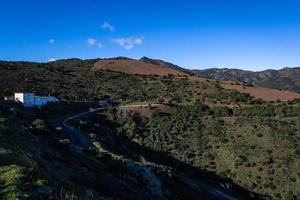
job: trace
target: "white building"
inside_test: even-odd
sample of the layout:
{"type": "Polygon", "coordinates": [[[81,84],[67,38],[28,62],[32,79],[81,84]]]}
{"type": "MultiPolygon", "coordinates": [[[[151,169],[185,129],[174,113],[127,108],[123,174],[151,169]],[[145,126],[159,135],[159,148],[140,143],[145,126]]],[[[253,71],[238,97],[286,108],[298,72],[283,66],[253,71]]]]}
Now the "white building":
{"type": "Polygon", "coordinates": [[[26,107],[41,107],[50,103],[57,103],[60,101],[56,98],[51,96],[35,96],[35,94],[33,93],[15,93],[15,100],[16,102],[20,102],[26,107]]]}
{"type": "Polygon", "coordinates": [[[21,102],[24,106],[29,107],[34,107],[35,105],[35,94],[33,93],[15,93],[15,101],[17,102],[21,102]]]}

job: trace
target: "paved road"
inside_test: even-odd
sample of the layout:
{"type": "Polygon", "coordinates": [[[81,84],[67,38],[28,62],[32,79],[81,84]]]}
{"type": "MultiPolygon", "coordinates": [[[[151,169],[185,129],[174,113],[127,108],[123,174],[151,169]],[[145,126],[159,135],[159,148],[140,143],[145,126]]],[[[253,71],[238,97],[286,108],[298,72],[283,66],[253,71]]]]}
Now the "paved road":
{"type": "Polygon", "coordinates": [[[68,138],[70,139],[72,143],[76,145],[76,146],[83,147],[85,146],[85,142],[82,137],[81,132],[80,134],[79,130],[74,127],[70,125],[69,124],[70,121],[75,119],[78,118],[82,117],[82,116],[94,113],[95,112],[102,111],[106,108],[95,108],[97,109],[92,109],[86,112],[81,113],[77,114],[75,114],[64,119],[61,123],[62,128],[65,133],[66,133],[68,138]]]}
{"type": "Polygon", "coordinates": [[[217,189],[214,189],[209,192],[212,196],[213,194],[213,197],[219,200],[239,200],[236,198],[232,197],[232,196],[221,191],[217,189]]]}
{"type": "MultiPolygon", "coordinates": [[[[82,139],[82,135],[79,130],[69,124],[70,121],[92,113],[105,110],[106,108],[101,107],[101,108],[92,109],[88,111],[82,113],[78,113],[67,117],[63,119],[64,120],[60,123],[63,130],[72,143],[76,145],[76,146],[83,147],[85,146],[85,142],[83,138],[82,139]]],[[[149,105],[147,104],[130,104],[132,105],[128,105],[118,106],[121,108],[126,108],[141,107],[145,107],[149,105]]],[[[150,105],[155,106],[159,105],[161,104],[152,104],[150,105]]]]}
{"type": "MultiPolygon", "coordinates": [[[[105,110],[106,108],[101,107],[101,108],[92,109],[88,111],[82,113],[78,113],[67,117],[62,120],[64,121],[60,122],[60,123],[63,130],[72,143],[76,145],[76,146],[83,147],[85,146],[85,142],[83,138],[82,137],[82,133],[80,133],[80,131],[74,127],[70,125],[69,124],[70,121],[92,113],[105,110]]],[[[141,107],[145,107],[149,105],[147,104],[130,104],[132,105],[128,105],[118,106],[121,108],[141,107]]],[[[153,105],[160,105],[158,104],[150,104],[153,105]]]]}

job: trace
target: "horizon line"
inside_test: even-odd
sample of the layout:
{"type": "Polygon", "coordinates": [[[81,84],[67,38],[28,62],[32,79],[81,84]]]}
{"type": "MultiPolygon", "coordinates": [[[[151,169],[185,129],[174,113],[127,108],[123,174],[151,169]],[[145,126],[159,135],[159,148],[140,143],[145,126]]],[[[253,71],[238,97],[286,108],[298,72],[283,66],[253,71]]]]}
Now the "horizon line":
{"type": "Polygon", "coordinates": [[[89,60],[97,60],[116,59],[128,59],[133,60],[140,61],[141,58],[148,58],[154,60],[160,60],[164,62],[170,63],[184,69],[193,70],[198,70],[217,69],[224,69],[239,70],[255,72],[260,72],[270,70],[277,70],[275,71],[281,70],[287,68],[300,68],[300,63],[299,65],[291,66],[281,66],[275,67],[277,66],[266,67],[262,70],[251,70],[247,68],[254,68],[252,67],[241,67],[235,66],[231,67],[225,66],[218,66],[198,67],[192,67],[182,66],[170,61],[159,58],[152,58],[147,56],[143,56],[139,58],[133,58],[125,56],[116,56],[114,57],[105,57],[99,58],[101,57],[89,58],[72,57],[64,58],[59,58],[53,61],[43,61],[23,60],[4,60],[0,59],[0,62],[19,62],[38,63],[49,63],[58,61],[76,59],[84,61],[89,60]]]}

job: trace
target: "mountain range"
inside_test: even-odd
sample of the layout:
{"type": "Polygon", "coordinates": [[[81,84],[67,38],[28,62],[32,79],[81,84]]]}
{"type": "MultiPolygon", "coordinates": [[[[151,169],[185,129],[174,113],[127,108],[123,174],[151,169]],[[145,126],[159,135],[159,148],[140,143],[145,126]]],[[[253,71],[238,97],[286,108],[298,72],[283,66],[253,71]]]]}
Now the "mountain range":
{"type": "Polygon", "coordinates": [[[279,70],[268,69],[270,70],[259,71],[257,72],[252,71],[237,69],[232,69],[224,68],[220,69],[214,68],[202,70],[191,70],[194,74],[208,78],[220,80],[227,80],[244,82],[257,85],[263,87],[271,88],[276,89],[280,89],[293,91],[300,92],[300,67],[292,68],[287,67],[279,70]]]}
{"type": "Polygon", "coordinates": [[[286,90],[300,92],[300,67],[290,68],[291,67],[286,67],[282,69],[278,70],[271,69],[260,71],[254,71],[238,69],[228,68],[210,68],[201,70],[197,69],[191,69],[193,70],[186,69],[168,62],[161,60],[148,58],[143,56],[140,60],[141,61],[158,65],[163,66],[167,66],[176,70],[210,79],[213,79],[223,81],[235,81],[242,82],[255,85],[262,87],[282,90],[286,90]]]}

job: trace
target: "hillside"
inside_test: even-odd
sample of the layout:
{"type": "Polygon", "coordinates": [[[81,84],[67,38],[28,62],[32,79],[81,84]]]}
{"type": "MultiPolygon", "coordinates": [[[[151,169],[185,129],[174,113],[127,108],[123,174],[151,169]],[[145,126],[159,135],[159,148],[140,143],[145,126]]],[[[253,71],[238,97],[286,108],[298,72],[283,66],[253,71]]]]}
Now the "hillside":
{"type": "Polygon", "coordinates": [[[202,70],[192,70],[194,73],[203,77],[210,78],[218,80],[227,80],[244,82],[258,85],[259,86],[269,88],[287,90],[300,92],[300,67],[296,68],[284,68],[280,70],[267,70],[256,72],[249,71],[237,69],[226,69],[228,68],[219,69],[215,68],[202,70]]]}
{"type": "Polygon", "coordinates": [[[0,62],[0,96],[7,96],[16,91],[35,91],[43,95],[51,94],[65,100],[88,101],[96,101],[110,97],[119,101],[143,101],[147,100],[154,101],[177,102],[187,103],[199,98],[209,101],[215,101],[217,96],[218,101],[231,101],[228,97],[234,95],[236,91],[249,94],[253,97],[269,101],[273,101],[280,100],[285,101],[300,98],[300,94],[296,93],[276,90],[271,90],[266,88],[254,87],[241,83],[223,81],[219,82],[195,76],[189,75],[166,66],[161,66],[125,58],[116,58],[118,59],[91,60],[70,59],[47,63],[13,62],[0,62]],[[225,90],[221,88],[230,89],[225,90]]]}
{"type": "Polygon", "coordinates": [[[299,100],[293,100],[299,93],[262,88],[245,83],[229,81],[219,81],[183,74],[163,64],[151,63],[121,58],[88,60],[70,59],[46,63],[16,62],[0,62],[0,97],[9,96],[15,91],[33,91],[41,95],[52,94],[61,100],[60,104],[47,106],[40,109],[27,109],[16,103],[0,100],[0,199],[92,199],[177,199],[295,199],[300,191],[299,185],[300,177],[297,169],[299,161],[299,118],[300,114],[299,100]],[[72,119],[69,123],[72,134],[63,127],[63,120],[108,104],[113,103],[114,107],[107,107],[103,110],[72,119]],[[128,68],[133,69],[141,67],[140,74],[126,72],[128,68]],[[154,66],[164,70],[151,75],[154,66]],[[74,135],[84,142],[77,143],[74,135]],[[164,73],[174,71],[173,75],[164,73]],[[115,66],[113,71],[110,65],[115,66]]]}
{"type": "Polygon", "coordinates": [[[187,75],[187,74],[181,71],[179,71],[166,65],[159,65],[147,62],[146,62],[135,60],[128,59],[124,58],[125,59],[116,59],[100,60],[94,64],[93,71],[102,70],[108,70],[122,72],[130,74],[156,75],[164,76],[171,75],[187,75]]]}
{"type": "Polygon", "coordinates": [[[0,62],[0,96],[10,96],[16,91],[34,91],[42,95],[52,94],[62,100],[69,101],[96,102],[112,98],[115,101],[122,103],[126,102],[147,101],[153,102],[188,103],[194,102],[197,99],[202,99],[208,102],[219,102],[228,103],[234,99],[238,102],[247,102],[252,100],[253,98],[246,94],[241,94],[232,90],[224,90],[214,81],[209,81],[196,77],[196,80],[192,80],[186,77],[147,75],[136,75],[105,70],[94,70],[94,64],[98,60],[88,60],[70,59],[47,63],[9,62],[0,62]]]}
{"type": "MultiPolygon", "coordinates": [[[[250,192],[227,180],[207,171],[198,169],[165,154],[138,144],[116,130],[118,124],[110,119],[108,114],[99,113],[73,121],[72,126],[80,128],[82,134],[87,140],[86,146],[77,146],[68,139],[62,131],[56,129],[55,124],[58,119],[70,112],[79,112],[92,105],[86,104],[62,104],[55,106],[49,106],[42,109],[24,109],[20,105],[0,101],[0,194],[0,199],[10,200],[21,199],[57,199],[61,200],[74,199],[82,200],[89,199],[93,200],[104,199],[136,199],[140,200],[145,199],[153,200],[158,199],[199,199],[212,200],[222,195],[245,199],[250,198],[250,192]],[[233,189],[222,188],[220,184],[230,184],[233,189]]],[[[260,198],[259,194],[251,193],[252,198],[260,198]]]]}
{"type": "MultiPolygon", "coordinates": [[[[293,199],[298,196],[300,191],[298,165],[300,161],[299,140],[299,118],[300,112],[299,105],[290,106],[286,104],[251,105],[243,106],[221,106],[217,105],[207,106],[199,101],[190,106],[175,106],[163,111],[154,109],[151,115],[144,116],[145,110],[137,107],[134,112],[132,108],[129,108],[127,113],[123,109],[108,112],[109,119],[117,123],[117,130],[121,133],[126,135],[141,145],[157,151],[162,152],[194,167],[207,170],[213,172],[222,177],[230,179],[235,183],[250,191],[265,195],[264,199],[293,199]]],[[[93,132],[94,130],[88,127],[80,126],[88,132],[93,132]]],[[[91,119],[90,124],[94,124],[91,119]]]]}
{"type": "Polygon", "coordinates": [[[299,99],[300,97],[300,93],[283,90],[273,89],[252,85],[247,84],[238,82],[226,81],[221,81],[220,84],[224,89],[228,89],[235,90],[240,92],[249,94],[254,97],[268,101],[276,101],[278,100],[283,101],[287,101],[293,99],[299,99]]]}
{"type": "Polygon", "coordinates": [[[152,59],[147,57],[143,57],[139,60],[146,63],[156,64],[154,65],[156,65],[168,67],[176,70],[179,71],[183,72],[187,74],[191,74],[193,73],[189,70],[181,67],[172,63],[157,59],[152,59]]]}
{"type": "MultiPolygon", "coordinates": [[[[119,59],[115,59],[101,60],[94,64],[93,71],[99,70],[108,70],[121,72],[129,74],[133,74],[150,75],[148,74],[157,75],[186,75],[190,80],[197,81],[201,82],[206,81],[204,78],[193,76],[192,71],[185,69],[171,63],[160,60],[152,59],[144,57],[139,60],[125,59],[127,58],[119,59]]],[[[249,85],[241,83],[236,83],[230,82],[222,81],[218,84],[225,89],[230,89],[249,94],[254,97],[257,98],[270,101],[274,101],[278,100],[285,101],[300,98],[300,94],[298,93],[286,91],[281,91],[274,89],[269,89],[265,87],[253,86],[249,87],[249,85]]],[[[232,72],[224,73],[228,78],[235,77],[236,72],[233,69],[232,72]]],[[[244,73],[245,75],[250,72],[240,70],[238,74],[244,73]]],[[[218,77],[213,76],[208,78],[217,79],[218,77]]],[[[222,70],[218,73],[223,76],[222,70]]]]}

